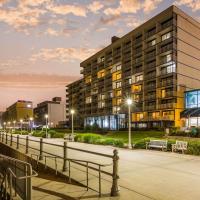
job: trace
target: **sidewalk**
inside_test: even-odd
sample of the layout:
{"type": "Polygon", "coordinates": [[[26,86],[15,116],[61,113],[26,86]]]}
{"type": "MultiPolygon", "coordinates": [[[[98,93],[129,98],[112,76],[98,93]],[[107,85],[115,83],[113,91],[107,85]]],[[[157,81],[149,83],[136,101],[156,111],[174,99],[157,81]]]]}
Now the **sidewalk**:
{"type": "MultiPolygon", "coordinates": [[[[176,153],[155,151],[143,150],[136,150],[118,149],[120,158],[119,165],[119,173],[120,177],[119,181],[120,191],[120,196],[113,199],[128,200],[180,200],[199,200],[200,196],[200,192],[199,188],[200,182],[200,158],[196,156],[178,154],[176,153]]],[[[114,148],[109,146],[94,145],[81,143],[74,143],[72,142],[67,144],[72,147],[88,150],[111,154],[114,148]]],[[[70,150],[68,153],[68,157],[97,161],[103,163],[107,163],[111,161],[107,159],[101,159],[97,156],[87,156],[87,154],[70,150]]],[[[86,178],[84,170],[74,166],[71,177],[83,183],[85,183],[86,178]]],[[[111,179],[107,176],[103,174],[102,189],[103,193],[107,195],[110,193],[111,185],[111,179]]],[[[61,155],[64,153],[56,147],[50,147],[49,145],[45,145],[43,150],[61,155]]],[[[98,180],[91,175],[95,172],[90,171],[89,186],[98,188],[98,180]]],[[[46,139],[45,141],[58,144],[63,144],[63,140],[57,139],[46,139]]],[[[36,148],[40,148],[34,141],[29,144],[36,148]]],[[[49,160],[48,165],[54,168],[54,162],[49,160]]],[[[60,172],[62,168],[62,160],[58,163],[60,172]]],[[[23,145],[19,148],[23,152],[25,151],[23,145]]],[[[97,199],[98,193],[95,193],[97,199]]],[[[65,175],[69,175],[67,171],[65,175]]],[[[111,169],[107,168],[108,172],[111,169]]]]}

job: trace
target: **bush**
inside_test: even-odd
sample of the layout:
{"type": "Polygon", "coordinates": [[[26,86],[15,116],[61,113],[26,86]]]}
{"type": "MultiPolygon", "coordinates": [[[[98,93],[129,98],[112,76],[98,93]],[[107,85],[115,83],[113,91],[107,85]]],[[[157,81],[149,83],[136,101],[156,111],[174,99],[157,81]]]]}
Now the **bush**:
{"type": "Polygon", "coordinates": [[[95,134],[83,134],[82,141],[86,143],[89,143],[94,144],[98,141],[97,140],[102,138],[102,136],[95,134]]]}
{"type": "Polygon", "coordinates": [[[146,142],[149,142],[150,140],[150,138],[145,138],[143,139],[138,141],[134,144],[134,148],[139,149],[146,149],[146,142]]]}
{"type": "Polygon", "coordinates": [[[188,147],[187,154],[196,155],[200,155],[200,142],[189,142],[188,147]]]}
{"type": "Polygon", "coordinates": [[[46,136],[46,132],[45,131],[42,131],[38,132],[33,132],[33,134],[32,135],[36,137],[41,137],[45,138],[46,136]]]}
{"type": "Polygon", "coordinates": [[[50,136],[53,138],[64,138],[64,136],[65,134],[61,132],[56,132],[52,135],[50,136]]]}

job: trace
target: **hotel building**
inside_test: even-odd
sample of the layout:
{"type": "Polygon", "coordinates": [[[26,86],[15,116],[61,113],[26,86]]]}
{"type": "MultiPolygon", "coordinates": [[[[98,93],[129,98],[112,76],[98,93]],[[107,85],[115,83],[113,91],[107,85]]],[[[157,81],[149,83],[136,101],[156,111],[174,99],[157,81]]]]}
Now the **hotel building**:
{"type": "Polygon", "coordinates": [[[114,130],[127,128],[128,109],[126,102],[126,98],[132,98],[133,102],[131,112],[132,126],[140,128],[165,127],[174,126],[178,127],[183,126],[180,116],[180,112],[184,110],[184,91],[200,88],[200,24],[175,6],[172,6],[167,9],[127,34],[120,38],[113,36],[111,44],[84,61],[80,64],[81,68],[82,79],[67,86],[67,92],[69,109],[75,109],[80,124],[89,125],[96,123],[101,127],[114,130]]]}

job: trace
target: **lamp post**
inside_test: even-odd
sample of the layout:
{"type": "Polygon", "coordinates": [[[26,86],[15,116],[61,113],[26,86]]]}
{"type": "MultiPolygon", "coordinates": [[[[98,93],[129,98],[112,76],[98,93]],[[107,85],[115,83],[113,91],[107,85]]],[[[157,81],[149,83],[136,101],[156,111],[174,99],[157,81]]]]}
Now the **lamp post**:
{"type": "Polygon", "coordinates": [[[46,139],[47,137],[47,132],[48,120],[48,114],[45,114],[46,124],[46,139]]]}
{"type": "Polygon", "coordinates": [[[10,128],[11,122],[9,120],[8,124],[9,130],[9,134],[10,132],[10,130],[11,126],[10,128]]]}
{"type": "Polygon", "coordinates": [[[30,120],[30,128],[32,134],[32,129],[33,121],[33,117],[30,117],[29,122],[30,120]]]}
{"type": "Polygon", "coordinates": [[[20,124],[21,128],[20,126],[21,130],[21,134],[22,136],[22,131],[23,121],[24,120],[20,119],[20,124]]]}
{"type": "Polygon", "coordinates": [[[129,118],[128,123],[128,148],[131,149],[132,149],[131,140],[131,111],[132,99],[128,98],[130,99],[127,99],[128,111],[128,120],[129,118]]]}
{"type": "Polygon", "coordinates": [[[3,123],[4,127],[4,132],[6,132],[6,122],[3,123]]]}
{"type": "Polygon", "coordinates": [[[71,124],[72,128],[71,126],[72,132],[72,137],[74,133],[74,115],[75,111],[73,109],[69,112],[71,112],[71,119],[72,119],[71,124]]]}
{"type": "Polygon", "coordinates": [[[14,128],[13,126],[14,129],[14,133],[15,131],[15,127],[16,121],[14,119],[13,124],[14,128]]]}

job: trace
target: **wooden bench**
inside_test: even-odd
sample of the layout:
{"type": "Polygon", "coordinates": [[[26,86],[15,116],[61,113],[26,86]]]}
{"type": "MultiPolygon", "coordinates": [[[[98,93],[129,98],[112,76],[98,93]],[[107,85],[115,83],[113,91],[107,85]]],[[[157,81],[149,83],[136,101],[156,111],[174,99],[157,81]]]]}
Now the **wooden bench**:
{"type": "Polygon", "coordinates": [[[172,152],[181,151],[182,151],[183,155],[185,150],[186,151],[188,146],[188,142],[183,141],[179,141],[177,140],[175,144],[172,144],[172,152]]]}
{"type": "Polygon", "coordinates": [[[162,149],[162,151],[166,150],[167,152],[167,140],[150,140],[150,142],[147,142],[146,145],[146,149],[154,148],[161,149],[162,149]]]}

